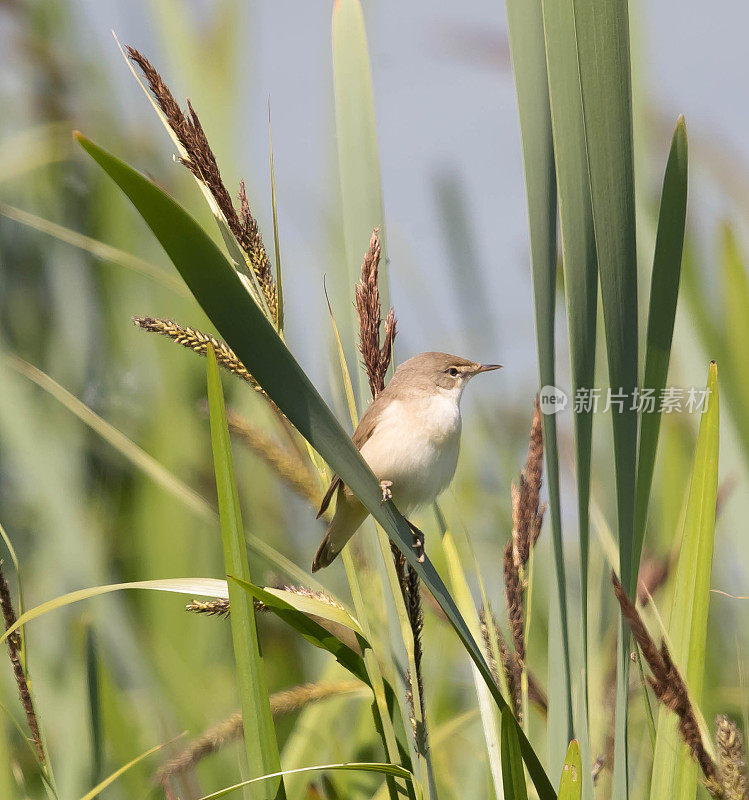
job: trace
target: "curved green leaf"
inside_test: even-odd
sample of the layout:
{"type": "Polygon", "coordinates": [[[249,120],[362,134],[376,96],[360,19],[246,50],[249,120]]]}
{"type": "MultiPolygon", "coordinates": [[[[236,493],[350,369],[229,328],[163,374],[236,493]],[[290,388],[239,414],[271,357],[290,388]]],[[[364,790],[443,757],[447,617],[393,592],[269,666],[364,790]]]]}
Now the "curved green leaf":
{"type": "Polygon", "coordinates": [[[217,800],[236,790],[257,782],[281,776],[308,772],[328,770],[375,772],[386,775],[401,778],[413,783],[414,778],[411,772],[399,766],[385,763],[360,762],[358,763],[350,763],[332,764],[300,768],[292,770],[286,770],[242,782],[202,797],[200,800],[217,800]]]}
{"type": "Polygon", "coordinates": [[[31,621],[47,613],[80,601],[116,591],[128,589],[142,589],[218,598],[227,597],[228,589],[226,580],[207,578],[173,578],[171,579],[137,581],[98,586],[74,591],[45,602],[23,613],[17,620],[0,638],[0,643],[14,631],[31,621]]]}
{"type": "MultiPolygon", "coordinates": [[[[379,483],[344,430],[268,320],[244,290],[239,277],[217,246],[190,215],[162,190],[142,175],[80,134],[76,134],[81,145],[120,187],[133,203],[164,248],[207,315],[254,377],[299,431],[359,498],[418,573],[440,606],[482,675],[500,708],[506,704],[492,678],[488,665],[442,580],[428,557],[421,562],[412,546],[412,531],[392,502],[382,503],[379,483]]],[[[526,736],[521,734],[520,740],[524,758],[542,800],[555,797],[554,790],[526,736]]]]}
{"type": "Polygon", "coordinates": [[[351,628],[337,623],[330,624],[330,620],[298,609],[281,595],[230,575],[231,581],[254,598],[260,601],[270,610],[299,633],[312,644],[331,653],[341,665],[366,684],[372,686],[361,652],[370,646],[363,636],[353,633],[351,628]]]}

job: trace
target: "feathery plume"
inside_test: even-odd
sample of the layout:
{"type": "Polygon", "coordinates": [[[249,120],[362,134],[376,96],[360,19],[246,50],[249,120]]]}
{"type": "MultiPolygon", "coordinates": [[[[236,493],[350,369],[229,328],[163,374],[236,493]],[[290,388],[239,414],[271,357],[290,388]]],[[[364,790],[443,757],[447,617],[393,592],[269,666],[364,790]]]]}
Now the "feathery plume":
{"type": "MultiPolygon", "coordinates": [[[[228,598],[218,598],[206,601],[193,600],[184,607],[186,611],[205,615],[206,616],[214,616],[227,617],[230,612],[230,607],[228,598]]],[[[264,609],[260,601],[254,600],[255,611],[260,611],[264,609]]]]}
{"type": "MultiPolygon", "coordinates": [[[[237,711],[224,720],[211,727],[189,744],[183,752],[166,762],[154,776],[153,781],[168,790],[170,780],[195,767],[199,762],[225,745],[240,738],[243,732],[242,712],[237,711]]],[[[297,711],[314,702],[334,696],[355,692],[363,686],[359,681],[342,681],[304,684],[275,693],[270,696],[271,714],[276,718],[297,711]]]]}
{"type": "Polygon", "coordinates": [[[210,146],[197,114],[188,99],[188,115],[184,114],[162,77],[148,59],[135,48],[126,45],[127,56],[140,68],[148,83],[154,98],[164,114],[170,127],[186,153],[180,160],[201,183],[209,190],[235,238],[244,252],[261,288],[274,322],[277,320],[277,294],[270,264],[256,221],[250,211],[243,181],[240,185],[240,215],[235,209],[229,193],[222,179],[216,158],[210,146]]]}
{"type": "Polygon", "coordinates": [[[385,376],[391,360],[393,343],[396,333],[396,320],[392,307],[386,318],[384,343],[380,346],[381,310],[381,303],[378,282],[378,272],[381,253],[381,247],[379,239],[379,229],[375,229],[372,234],[369,246],[362,265],[361,281],[355,286],[355,304],[360,324],[360,349],[373,398],[376,398],[385,387],[385,376]]]}
{"type": "Polygon", "coordinates": [[[657,698],[678,716],[681,737],[692,753],[703,773],[708,791],[715,797],[723,797],[718,774],[718,768],[708,752],[703,741],[696,715],[684,680],[672,659],[666,643],[662,642],[659,649],[649,634],[634,604],[627,595],[619,579],[612,570],[611,578],[615,594],[624,617],[651,671],[651,676],[648,680],[657,698]]]}
{"type": "MultiPolygon", "coordinates": [[[[540,494],[543,466],[543,452],[542,421],[539,401],[537,396],[534,403],[534,414],[531,426],[526,464],[520,475],[519,482],[512,485],[512,503],[513,525],[512,535],[505,547],[503,555],[503,572],[508,616],[517,666],[512,670],[521,676],[525,666],[526,655],[524,597],[526,587],[524,574],[531,552],[539,537],[542,525],[544,510],[540,505],[540,494]]],[[[513,681],[516,709],[521,709],[521,680],[513,681]]]]}
{"type": "MultiPolygon", "coordinates": [[[[32,743],[38,759],[42,767],[46,767],[46,757],[36,713],[28,682],[21,660],[21,635],[16,631],[7,637],[6,641],[14,677],[22,706],[24,710],[31,735],[32,743]]],[[[0,561],[0,603],[6,631],[16,623],[17,618],[13,605],[9,587],[2,568],[2,561],[0,561]]]]}
{"type": "Polygon", "coordinates": [[[319,481],[298,453],[283,446],[261,429],[251,424],[231,409],[227,407],[227,421],[230,432],[262,459],[292,490],[316,507],[319,501],[319,481]]]}
{"type": "Polygon", "coordinates": [[[718,715],[716,719],[718,768],[720,777],[720,783],[726,800],[745,800],[749,795],[748,791],[745,748],[742,733],[731,719],[724,715],[718,715]]]}

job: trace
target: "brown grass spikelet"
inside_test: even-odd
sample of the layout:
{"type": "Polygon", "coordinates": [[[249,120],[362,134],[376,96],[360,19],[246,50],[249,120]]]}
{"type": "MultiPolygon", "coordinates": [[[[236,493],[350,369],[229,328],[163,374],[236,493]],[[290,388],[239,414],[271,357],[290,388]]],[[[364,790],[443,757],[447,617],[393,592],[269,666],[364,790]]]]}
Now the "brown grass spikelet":
{"type": "Polygon", "coordinates": [[[262,290],[273,320],[277,321],[277,293],[267,253],[263,244],[257,223],[250,211],[243,181],[240,185],[240,215],[235,209],[229,193],[222,179],[216,158],[211,148],[197,114],[191,103],[187,100],[188,112],[186,116],[161,76],[149,60],[136,49],[126,45],[125,49],[130,60],[140,68],[148,83],[154,98],[164,114],[168,123],[187,155],[179,159],[210,192],[227,222],[229,228],[244,252],[262,290]]]}
{"type": "MultiPolygon", "coordinates": [[[[22,706],[24,710],[31,735],[31,740],[38,759],[42,766],[46,768],[46,757],[36,713],[28,682],[21,659],[21,638],[19,632],[15,632],[6,638],[6,641],[13,673],[22,706]]],[[[6,631],[16,623],[17,618],[13,605],[9,587],[2,568],[2,561],[0,561],[0,605],[1,606],[6,631]]]]}
{"type": "Polygon", "coordinates": [[[620,606],[622,615],[627,622],[645,660],[650,668],[651,676],[648,680],[657,698],[678,716],[680,734],[684,742],[689,748],[702,770],[708,791],[715,797],[723,797],[716,765],[705,747],[697,719],[686,684],[672,658],[665,642],[658,647],[648,632],[634,604],[627,595],[617,576],[612,571],[611,578],[615,594],[620,606]]]}
{"type": "Polygon", "coordinates": [[[382,325],[381,303],[378,282],[378,272],[381,253],[381,247],[379,239],[379,229],[375,229],[372,234],[369,246],[362,265],[361,280],[355,287],[355,305],[360,324],[360,338],[359,345],[373,398],[376,398],[385,387],[385,376],[391,360],[393,342],[396,335],[396,319],[392,307],[386,317],[384,343],[380,346],[380,329],[382,325]]]}
{"type": "Polygon", "coordinates": [[[248,383],[253,389],[261,394],[265,393],[234,352],[227,344],[210,335],[188,326],[183,326],[169,319],[144,316],[136,316],[131,319],[137,328],[150,332],[157,333],[166,337],[201,356],[205,356],[209,344],[213,347],[218,364],[225,369],[248,383]]]}
{"type": "Polygon", "coordinates": [[[513,558],[517,564],[523,566],[528,562],[531,549],[535,544],[540,534],[544,510],[540,506],[540,493],[543,469],[543,450],[542,419],[538,397],[536,397],[534,404],[534,413],[530,432],[528,452],[525,466],[520,476],[519,483],[513,486],[513,558]]]}
{"type": "MultiPolygon", "coordinates": [[[[525,568],[530,558],[531,551],[538,539],[542,526],[544,510],[540,505],[540,496],[543,468],[543,451],[542,420],[539,401],[537,396],[534,402],[534,413],[531,425],[527,458],[517,484],[512,484],[512,512],[513,526],[511,538],[507,541],[503,553],[503,572],[508,618],[517,666],[513,669],[518,675],[522,675],[526,657],[524,596],[526,588],[525,577],[525,568]]],[[[520,680],[515,682],[516,706],[520,706],[520,680]]]]}
{"type": "Polygon", "coordinates": [[[227,420],[230,432],[264,461],[279,477],[288,486],[299,495],[316,507],[319,500],[319,481],[296,450],[292,450],[282,445],[257,426],[253,425],[231,409],[227,407],[227,420]]]}
{"type": "Polygon", "coordinates": [[[725,715],[717,715],[716,720],[716,736],[718,767],[720,778],[720,783],[726,800],[745,800],[749,795],[749,789],[747,781],[746,754],[743,735],[736,724],[725,715]]]}
{"type": "MultiPolygon", "coordinates": [[[[198,763],[227,744],[241,737],[243,730],[242,712],[237,711],[224,720],[209,728],[205,732],[195,739],[179,754],[165,763],[154,776],[153,782],[162,786],[165,790],[169,790],[169,781],[183,773],[194,768],[198,763]]],[[[270,697],[271,713],[275,718],[297,711],[314,702],[334,696],[346,694],[359,690],[363,685],[358,681],[342,681],[304,684],[274,693],[270,697]]]]}
{"type": "MultiPolygon", "coordinates": [[[[184,607],[186,611],[205,615],[206,616],[216,616],[225,617],[230,614],[230,607],[228,598],[216,598],[206,601],[193,600],[184,607]]],[[[256,611],[261,610],[256,607],[256,611]]]]}

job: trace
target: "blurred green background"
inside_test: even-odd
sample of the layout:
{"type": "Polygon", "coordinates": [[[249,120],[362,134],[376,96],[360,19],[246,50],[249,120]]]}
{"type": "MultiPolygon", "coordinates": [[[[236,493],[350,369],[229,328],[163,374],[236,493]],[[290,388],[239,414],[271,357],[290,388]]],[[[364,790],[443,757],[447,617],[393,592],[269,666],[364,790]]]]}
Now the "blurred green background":
{"type": "MultiPolygon", "coordinates": [[[[206,318],[176,281],[154,279],[149,264],[177,275],[126,200],[75,148],[70,132],[78,128],[154,177],[212,230],[210,217],[187,171],[172,162],[172,146],[122,61],[109,30],[150,56],[180,101],[192,98],[230,187],[242,176],[268,246],[272,242],[267,106],[271,102],[289,346],[345,422],[323,288],[325,276],[338,318],[346,315],[352,294],[344,263],[330,55],[330,3],[141,2],[2,2],[0,6],[0,520],[19,554],[27,607],[80,587],[124,581],[188,576],[221,577],[223,568],[219,531],[150,479],[52,397],[11,366],[15,355],[35,365],[200,494],[215,502],[202,360],[132,326],[132,315],[164,316],[210,331],[206,318]],[[21,209],[122,251],[95,256],[13,209],[21,209]]],[[[380,1],[365,4],[375,92],[392,299],[399,317],[398,360],[429,348],[505,364],[502,373],[473,384],[464,401],[463,449],[456,479],[442,505],[453,527],[469,529],[495,607],[502,609],[501,552],[510,531],[510,485],[523,463],[536,383],[536,361],[518,125],[502,4],[479,2],[448,10],[421,1],[404,8],[380,1]]],[[[639,245],[651,254],[662,170],[674,119],[684,111],[690,131],[690,206],[683,282],[669,384],[703,387],[707,360],[718,359],[722,382],[721,492],[712,586],[730,594],[749,595],[748,501],[749,397],[745,363],[749,302],[744,245],[748,211],[746,126],[746,52],[738,36],[748,12],[725,1],[720,12],[669,3],[632,13],[639,245]]],[[[184,732],[195,735],[237,707],[228,623],[185,614],[179,596],[122,593],[66,608],[33,623],[28,632],[33,684],[61,796],[75,797],[147,748],[184,732]],[[97,672],[100,729],[91,723],[91,668],[97,672]]],[[[476,713],[440,740],[439,727],[476,707],[468,660],[444,624],[427,611],[425,680],[438,779],[455,796],[482,796],[490,777],[465,752],[481,752],[482,730],[476,713]]],[[[246,527],[306,569],[323,531],[308,505],[289,492],[257,457],[237,444],[234,450],[246,527]]],[[[285,718],[278,725],[285,764],[296,765],[378,757],[365,701],[348,696],[285,718]]],[[[685,413],[665,416],[645,552],[666,558],[674,549],[699,418],[685,413]]],[[[712,594],[704,715],[745,713],[741,671],[749,646],[746,601],[712,594]]],[[[608,732],[607,679],[613,664],[613,608],[604,546],[592,539],[591,611],[592,753],[603,752],[608,732]]],[[[329,674],[329,660],[272,619],[261,618],[261,630],[271,692],[329,674]]],[[[4,714],[0,720],[0,797],[42,797],[43,791],[19,733],[4,714]]],[[[595,422],[594,531],[601,533],[614,518],[609,419],[599,413],[595,422]]],[[[536,563],[529,662],[545,684],[549,542],[545,530],[536,563]]],[[[570,412],[560,415],[560,461],[573,605],[577,572],[570,412]]],[[[184,790],[186,798],[238,779],[236,744],[203,763],[184,790]]],[[[145,797],[158,756],[129,770],[106,794],[110,798],[145,797]]],[[[228,403],[261,426],[269,421],[265,408],[242,384],[226,381],[228,403]]],[[[0,699],[15,719],[21,716],[9,667],[0,661],[0,699]]],[[[375,791],[378,780],[357,775],[334,780],[344,797],[375,791]]],[[[347,587],[339,563],[321,579],[344,598],[347,587]]],[[[259,583],[286,579],[258,559],[251,566],[259,583]]],[[[568,385],[565,335],[559,335],[560,386],[568,385]]],[[[428,535],[437,528],[427,512],[421,520],[428,535]]],[[[632,725],[645,725],[635,708],[632,725]]]]}

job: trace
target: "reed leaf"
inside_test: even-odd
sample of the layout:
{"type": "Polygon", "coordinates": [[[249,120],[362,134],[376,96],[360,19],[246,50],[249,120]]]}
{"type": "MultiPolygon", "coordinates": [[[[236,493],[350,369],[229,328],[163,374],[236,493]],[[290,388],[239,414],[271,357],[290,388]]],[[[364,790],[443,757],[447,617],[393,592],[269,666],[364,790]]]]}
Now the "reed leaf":
{"type": "MultiPolygon", "coordinates": [[[[688,144],[684,119],[680,116],[674,132],[664,177],[657,231],[651,285],[643,386],[653,390],[656,398],[666,385],[679,289],[686,214],[687,194],[688,144]]],[[[637,476],[635,526],[632,569],[636,571],[644,541],[649,501],[660,428],[661,416],[657,409],[651,412],[643,411],[641,416],[637,476]]]]}
{"type": "MultiPolygon", "coordinates": [[[[245,730],[244,738],[248,767],[251,775],[255,776],[280,771],[280,759],[270,705],[264,663],[259,642],[253,604],[235,582],[229,581],[228,594],[231,605],[231,625],[237,680],[245,730]]],[[[211,436],[226,573],[246,582],[250,580],[249,565],[245,543],[222,387],[218,364],[213,348],[209,346],[207,353],[207,378],[211,436]]],[[[252,786],[250,796],[259,800],[285,800],[286,794],[282,779],[252,786]]]]}
{"type": "MultiPolygon", "coordinates": [[[[370,61],[362,7],[359,0],[338,0],[334,5],[332,19],[332,45],[336,127],[342,214],[346,261],[345,283],[346,291],[359,280],[362,260],[373,230],[379,227],[382,252],[380,283],[383,307],[389,309],[385,229],[370,61]]],[[[353,310],[347,302],[347,313],[342,325],[344,342],[353,344],[357,328],[353,310]]],[[[356,357],[355,350],[350,350],[346,355],[356,357]]],[[[360,399],[366,395],[363,382],[360,399]]]]}
{"type": "MultiPolygon", "coordinates": [[[[561,242],[571,367],[571,395],[574,401],[579,390],[590,390],[595,384],[595,371],[598,276],[582,103],[575,31],[574,7],[570,0],[542,0],[551,115],[557,183],[561,242]]],[[[582,639],[580,657],[582,673],[582,718],[577,721],[577,732],[589,759],[588,714],[588,572],[590,529],[589,516],[593,409],[574,406],[574,442],[579,542],[582,639]]],[[[591,778],[588,789],[591,797],[593,788],[591,778]]]]}
{"type": "Polygon", "coordinates": [[[519,744],[516,729],[512,722],[512,715],[508,707],[501,712],[501,748],[502,770],[504,793],[505,800],[527,800],[527,792],[519,744]]]}
{"type": "MultiPolygon", "coordinates": [[[[669,649],[674,662],[685,679],[693,704],[700,706],[704,681],[711,570],[715,529],[719,441],[719,405],[717,367],[714,361],[709,367],[707,389],[710,393],[707,408],[701,419],[685,516],[668,632],[669,649]]],[[[662,706],[659,711],[650,795],[651,800],[660,800],[665,797],[694,798],[697,790],[697,765],[680,737],[677,717],[668,709],[662,706]]]]}
{"type": "Polygon", "coordinates": [[[573,740],[569,745],[562,772],[558,796],[559,800],[580,800],[582,794],[583,784],[582,766],[580,748],[578,742],[573,740]]]}
{"type": "MultiPolygon", "coordinates": [[[[506,0],[510,46],[517,93],[529,220],[531,265],[533,284],[540,386],[555,386],[555,335],[556,243],[557,195],[541,0],[506,0]]],[[[551,769],[561,768],[566,745],[573,735],[571,677],[565,570],[562,543],[558,453],[555,415],[543,415],[543,434],[552,535],[552,548],[554,560],[553,585],[550,592],[549,652],[549,675],[553,677],[549,686],[549,748],[551,769]]]]}
{"type": "MultiPolygon", "coordinates": [[[[631,406],[631,396],[638,382],[638,325],[633,146],[628,5],[627,0],[573,0],[586,147],[591,190],[592,212],[599,269],[610,386],[613,392],[623,391],[630,400],[612,414],[620,567],[622,581],[630,594],[634,593],[638,569],[633,564],[635,492],[637,453],[638,416],[631,406]]],[[[614,795],[622,800],[628,798],[627,757],[627,713],[629,660],[628,635],[620,622],[616,718],[614,795]]]]}
{"type": "MultiPolygon", "coordinates": [[[[489,667],[447,589],[428,557],[421,561],[412,546],[413,536],[407,523],[391,502],[382,504],[379,484],[356,448],[271,324],[243,289],[240,278],[215,244],[190,215],[156,185],[127,165],[77,133],[80,144],[120,187],[133,203],[175,264],[201,306],[227,342],[291,422],[359,498],[414,568],[435,598],[489,687],[496,702],[502,709],[506,704],[494,682],[489,667]]],[[[524,759],[542,800],[555,797],[555,793],[531,745],[521,731],[519,735],[524,759]]]]}

